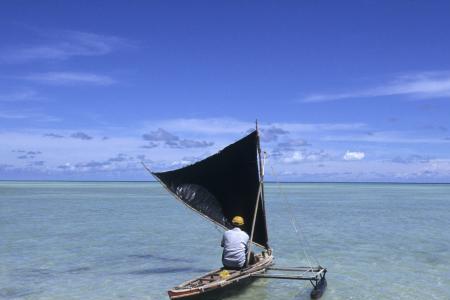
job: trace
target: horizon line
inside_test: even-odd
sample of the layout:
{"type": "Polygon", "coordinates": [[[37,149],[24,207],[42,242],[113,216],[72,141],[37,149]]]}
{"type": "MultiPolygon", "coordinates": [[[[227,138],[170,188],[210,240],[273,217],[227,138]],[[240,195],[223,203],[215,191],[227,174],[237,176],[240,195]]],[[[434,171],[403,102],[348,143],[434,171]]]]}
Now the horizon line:
{"type": "MultiPolygon", "coordinates": [[[[411,182],[389,181],[264,181],[264,183],[272,183],[295,184],[317,184],[321,183],[328,184],[381,184],[450,184],[450,182],[411,182]]],[[[47,180],[33,179],[18,180],[12,179],[0,179],[0,182],[75,182],[80,182],[87,183],[89,182],[98,183],[102,182],[107,183],[115,183],[113,182],[122,183],[159,183],[155,180],[63,180],[51,179],[47,180]]]]}

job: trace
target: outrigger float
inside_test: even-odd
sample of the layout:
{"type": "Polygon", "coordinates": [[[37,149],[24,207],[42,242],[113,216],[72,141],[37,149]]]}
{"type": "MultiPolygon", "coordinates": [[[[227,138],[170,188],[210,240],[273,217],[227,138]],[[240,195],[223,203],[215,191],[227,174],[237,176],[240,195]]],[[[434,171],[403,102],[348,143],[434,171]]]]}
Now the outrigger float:
{"type": "Polygon", "coordinates": [[[154,173],[144,166],[174,197],[188,207],[224,229],[232,229],[231,219],[236,215],[243,216],[245,220],[253,220],[244,225],[243,230],[248,233],[250,238],[247,261],[250,261],[251,248],[253,244],[263,248],[262,252],[254,255],[254,259],[241,270],[228,270],[224,268],[220,268],[194,279],[185,282],[168,291],[169,299],[184,299],[197,298],[227,289],[231,289],[239,285],[248,283],[257,278],[263,278],[310,281],[312,285],[311,298],[316,299],[320,298],[324,292],[327,285],[325,277],[327,270],[321,266],[311,267],[282,267],[274,266],[274,257],[268,243],[267,227],[264,200],[264,160],[261,155],[258,126],[255,130],[245,137],[215,154],[194,164],[175,170],[164,172],[154,173]]]}

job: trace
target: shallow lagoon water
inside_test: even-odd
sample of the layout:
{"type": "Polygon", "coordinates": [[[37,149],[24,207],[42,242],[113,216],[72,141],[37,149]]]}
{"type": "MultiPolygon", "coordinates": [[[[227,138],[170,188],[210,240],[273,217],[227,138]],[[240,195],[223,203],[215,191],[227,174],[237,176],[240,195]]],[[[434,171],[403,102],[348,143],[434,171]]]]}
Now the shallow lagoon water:
{"type": "MultiPolygon", "coordinates": [[[[220,230],[175,200],[159,184],[142,182],[0,182],[0,299],[167,299],[166,290],[186,280],[220,266],[220,230]]],[[[304,254],[304,249],[330,271],[327,275],[328,287],[323,299],[450,299],[450,184],[340,184],[320,183],[270,184],[266,186],[266,202],[270,244],[273,249],[277,264],[295,266],[309,264],[304,254]],[[296,220],[307,242],[298,238],[291,226],[292,215],[296,220]]],[[[238,293],[223,296],[223,299],[309,299],[310,285],[302,282],[260,279],[238,293]]]]}

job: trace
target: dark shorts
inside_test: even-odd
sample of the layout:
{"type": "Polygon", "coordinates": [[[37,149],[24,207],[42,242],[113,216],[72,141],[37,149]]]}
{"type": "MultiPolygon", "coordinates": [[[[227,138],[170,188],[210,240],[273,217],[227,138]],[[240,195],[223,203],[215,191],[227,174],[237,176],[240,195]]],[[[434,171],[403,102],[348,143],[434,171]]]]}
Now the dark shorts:
{"type": "MultiPolygon", "coordinates": [[[[247,263],[246,261],[242,267],[231,266],[227,266],[223,261],[222,259],[222,263],[223,263],[225,269],[230,270],[240,270],[246,267],[247,263]]],[[[254,253],[253,250],[250,254],[250,265],[254,263],[254,253]]],[[[247,255],[246,256],[247,258],[247,255]]]]}

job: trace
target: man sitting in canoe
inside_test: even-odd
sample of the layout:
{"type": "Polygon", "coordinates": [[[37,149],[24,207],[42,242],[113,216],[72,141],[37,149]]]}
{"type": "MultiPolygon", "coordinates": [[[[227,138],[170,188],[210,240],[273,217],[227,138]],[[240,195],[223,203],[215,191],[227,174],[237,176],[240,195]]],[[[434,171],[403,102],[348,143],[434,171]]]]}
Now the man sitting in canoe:
{"type": "Polygon", "coordinates": [[[223,248],[222,263],[226,269],[239,269],[243,268],[246,264],[247,252],[247,248],[249,237],[247,233],[241,229],[244,224],[244,219],[240,216],[235,216],[232,221],[234,228],[225,232],[222,239],[221,245],[224,249],[223,248]]]}

